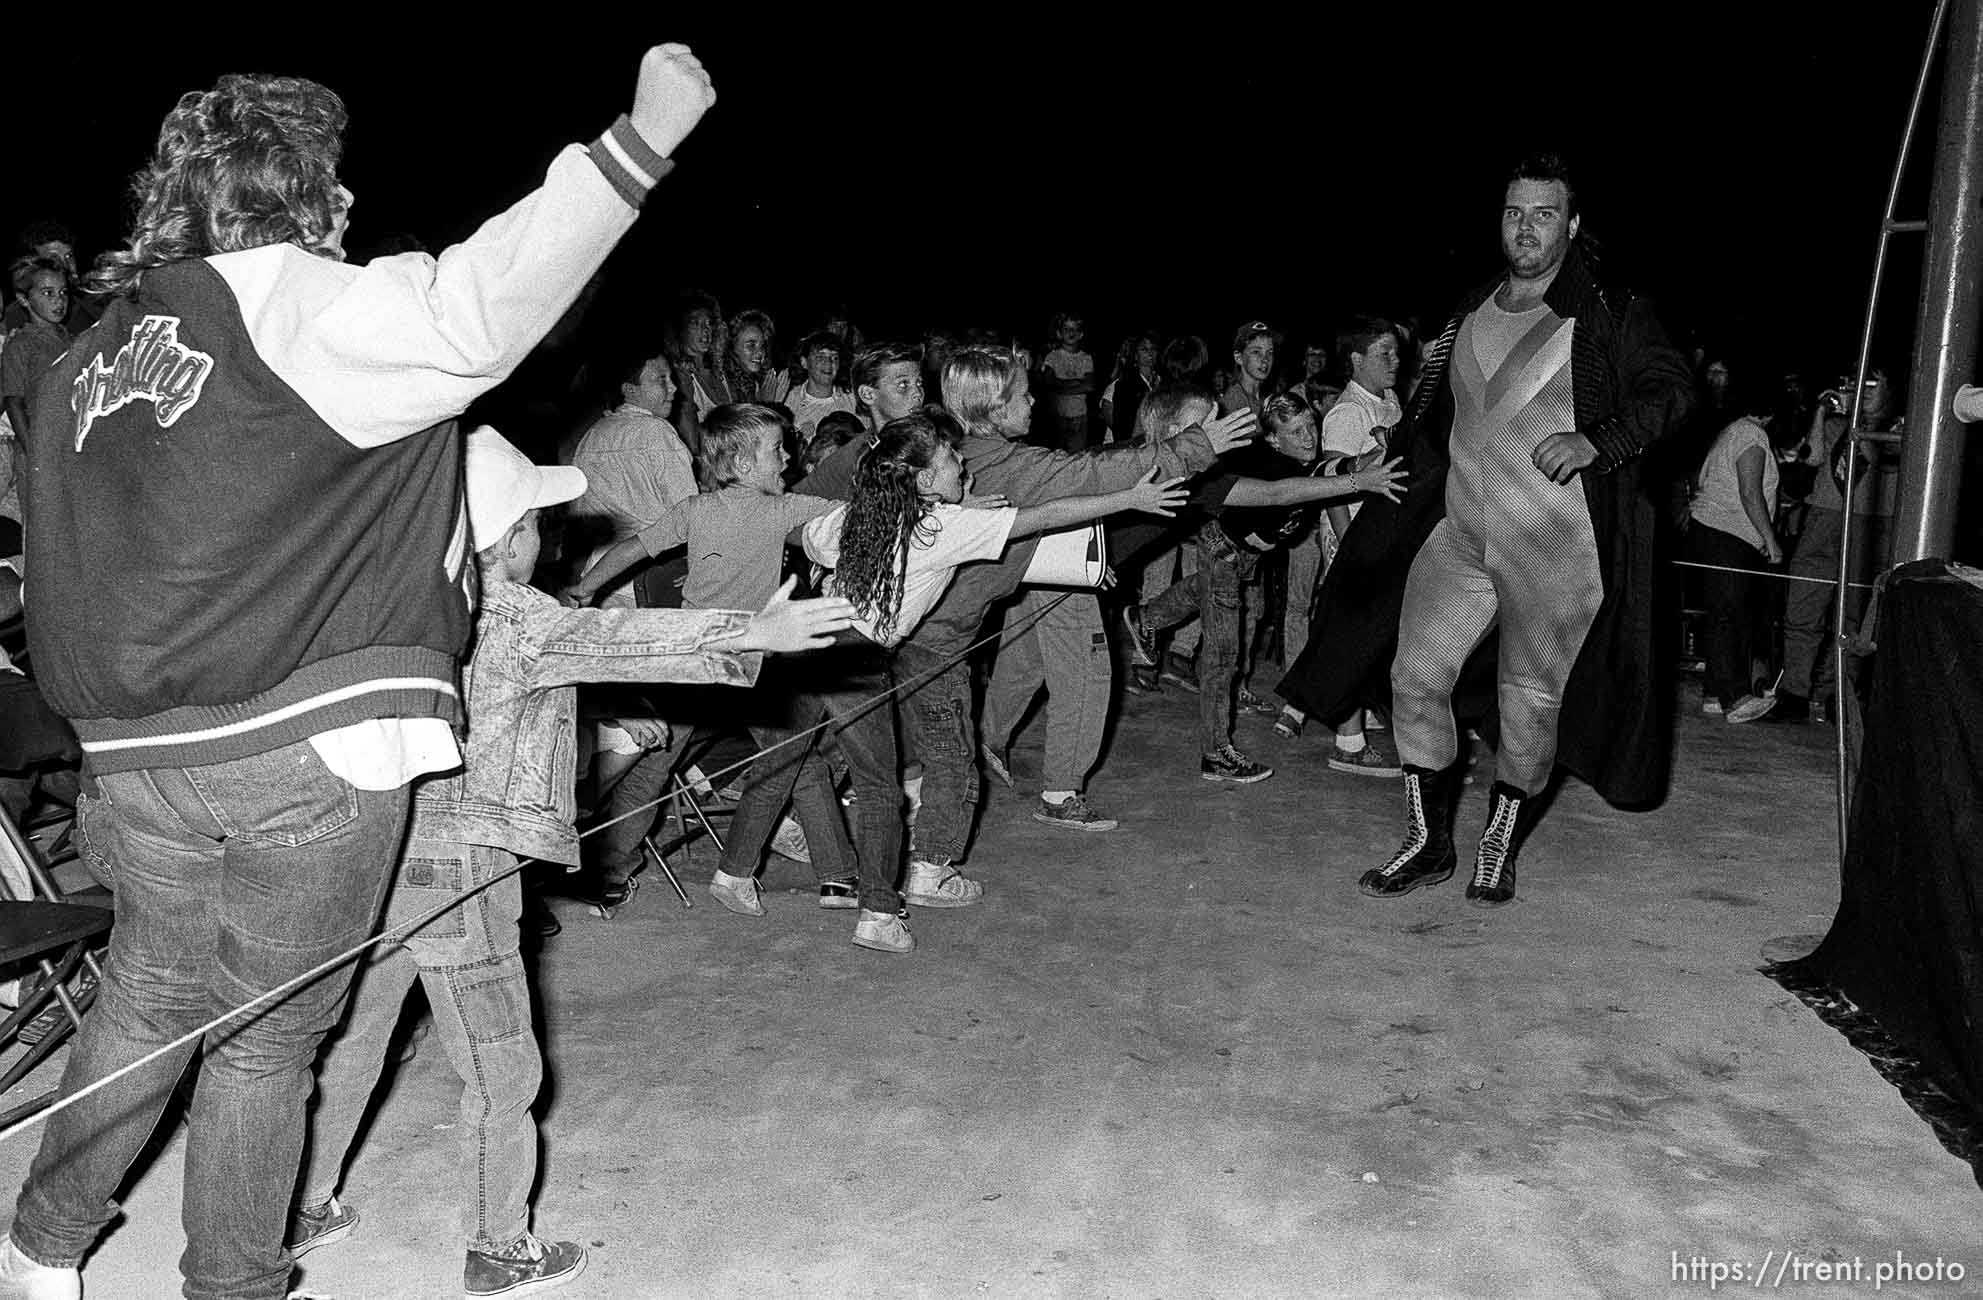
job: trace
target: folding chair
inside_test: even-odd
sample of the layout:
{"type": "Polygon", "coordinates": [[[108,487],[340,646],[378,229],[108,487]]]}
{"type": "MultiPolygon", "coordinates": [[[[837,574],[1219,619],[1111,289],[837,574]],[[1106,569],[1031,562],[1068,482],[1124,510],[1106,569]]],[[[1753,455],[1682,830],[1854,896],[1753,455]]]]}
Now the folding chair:
{"type": "MultiPolygon", "coordinates": [[[[106,908],[68,902],[34,848],[9,818],[0,815],[0,851],[31,885],[35,899],[0,899],[0,966],[26,966],[40,974],[40,982],[0,1024],[0,1054],[18,1045],[27,1049],[0,1073],[0,1096],[17,1086],[73,1034],[94,1000],[103,973],[92,948],[112,927],[113,913],[106,908]]],[[[0,1114],[0,1127],[14,1122],[49,1106],[57,1094],[54,1089],[0,1114]]]]}

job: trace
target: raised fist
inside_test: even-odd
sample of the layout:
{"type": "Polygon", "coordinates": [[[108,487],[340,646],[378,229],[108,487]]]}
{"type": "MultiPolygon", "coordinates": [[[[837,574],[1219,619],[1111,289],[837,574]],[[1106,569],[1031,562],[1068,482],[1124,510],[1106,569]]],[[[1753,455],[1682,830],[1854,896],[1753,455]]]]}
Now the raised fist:
{"type": "Polygon", "coordinates": [[[643,56],[630,121],[648,147],[666,158],[690,132],[717,98],[711,81],[703,66],[686,45],[673,43],[655,46],[643,56]]]}

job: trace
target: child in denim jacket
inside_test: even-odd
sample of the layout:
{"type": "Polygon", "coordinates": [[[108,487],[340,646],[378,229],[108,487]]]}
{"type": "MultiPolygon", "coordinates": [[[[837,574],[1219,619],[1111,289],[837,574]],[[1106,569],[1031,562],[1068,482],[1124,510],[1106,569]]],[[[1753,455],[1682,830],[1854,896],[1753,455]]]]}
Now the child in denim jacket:
{"type": "Polygon", "coordinates": [[[523,856],[574,866],[579,862],[573,789],[576,683],[600,681],[666,681],[751,685],[765,652],[816,648],[851,621],[844,600],[789,601],[790,583],[756,615],[737,611],[571,610],[526,585],[537,561],[539,509],[576,498],[586,488],[582,470],[537,466],[486,427],[467,440],[468,509],[483,579],[473,647],[462,674],[469,724],[464,765],[416,790],[412,825],[390,894],[385,925],[396,928],[470,889],[478,892],[432,920],[375,948],[357,981],[344,1030],[320,1062],[317,1106],[288,1247],[296,1255],[348,1236],[359,1214],[333,1196],[349,1146],[374,1087],[405,995],[418,977],[433,1009],[437,1035],[462,1079],[461,1126],[469,1173],[465,1291],[470,1296],[535,1292],[575,1278],[585,1267],[585,1250],[575,1242],[544,1242],[529,1231],[529,1190],[536,1176],[537,1132],[530,1111],[541,1081],[541,1059],[519,947],[520,882],[514,869],[523,856]]]}

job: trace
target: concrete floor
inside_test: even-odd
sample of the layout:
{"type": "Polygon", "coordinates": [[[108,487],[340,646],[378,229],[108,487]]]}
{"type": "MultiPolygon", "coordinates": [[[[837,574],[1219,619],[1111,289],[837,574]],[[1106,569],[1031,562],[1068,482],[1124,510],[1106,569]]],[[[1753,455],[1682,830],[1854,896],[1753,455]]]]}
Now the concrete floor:
{"type": "MultiPolygon", "coordinates": [[[[1281,769],[1269,783],[1215,788],[1197,778],[1189,696],[1129,700],[1094,799],[1124,821],[1115,834],[1079,835],[1033,823],[1029,797],[993,788],[972,870],[988,887],[983,906],[914,916],[918,952],[893,958],[850,947],[852,915],[815,909],[806,871],[774,858],[765,919],[736,918],[703,896],[686,912],[655,879],[610,923],[560,901],[566,928],[539,960],[549,1063],[538,1232],[589,1243],[593,1262],[573,1297],[1021,1296],[1633,1297],[1708,1293],[1689,1262],[1864,1261],[1864,1281],[1827,1285],[1793,1270],[1773,1287],[1814,1295],[1869,1294],[1876,1261],[1958,1261],[1971,1277],[1881,1294],[1983,1295],[1983,1198],[1971,1176],[1858,1054],[1755,967],[1767,939],[1825,930],[1836,902],[1827,728],[1733,727],[1689,713],[1673,797],[1654,814],[1619,814],[1573,783],[1527,846],[1518,904],[1489,914],[1466,906],[1456,880],[1387,904],[1358,896],[1354,877],[1397,843],[1399,785],[1328,772],[1326,737],[1278,742],[1262,718],[1241,721],[1240,745],[1281,769]]],[[[362,1300],[459,1295],[455,1084],[437,1049],[402,1067],[344,1189],[364,1218],[353,1239],[310,1255],[302,1280],[312,1293],[362,1300]]],[[[86,1275],[91,1298],[175,1296],[181,1139],[146,1171],[86,1275]]],[[[1468,849],[1484,815],[1486,777],[1469,789],[1460,825],[1468,849]]],[[[1037,721],[1014,752],[1022,793],[1039,768],[1037,721]]],[[[16,1186],[35,1144],[0,1147],[0,1183],[16,1186]]]]}

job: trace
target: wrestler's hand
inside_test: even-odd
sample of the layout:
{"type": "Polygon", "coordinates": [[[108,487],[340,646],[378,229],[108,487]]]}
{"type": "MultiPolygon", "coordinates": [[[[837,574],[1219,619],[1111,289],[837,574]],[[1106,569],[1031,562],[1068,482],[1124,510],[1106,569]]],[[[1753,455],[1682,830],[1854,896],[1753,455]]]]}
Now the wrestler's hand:
{"type": "Polygon", "coordinates": [[[687,45],[672,43],[652,47],[642,59],[630,121],[648,147],[666,158],[688,135],[717,98],[710,78],[687,45]]]}
{"type": "Polygon", "coordinates": [[[1598,457],[1597,449],[1584,435],[1574,432],[1562,432],[1545,437],[1536,447],[1532,455],[1535,466],[1554,482],[1566,483],[1578,472],[1593,464],[1598,457]]]}

